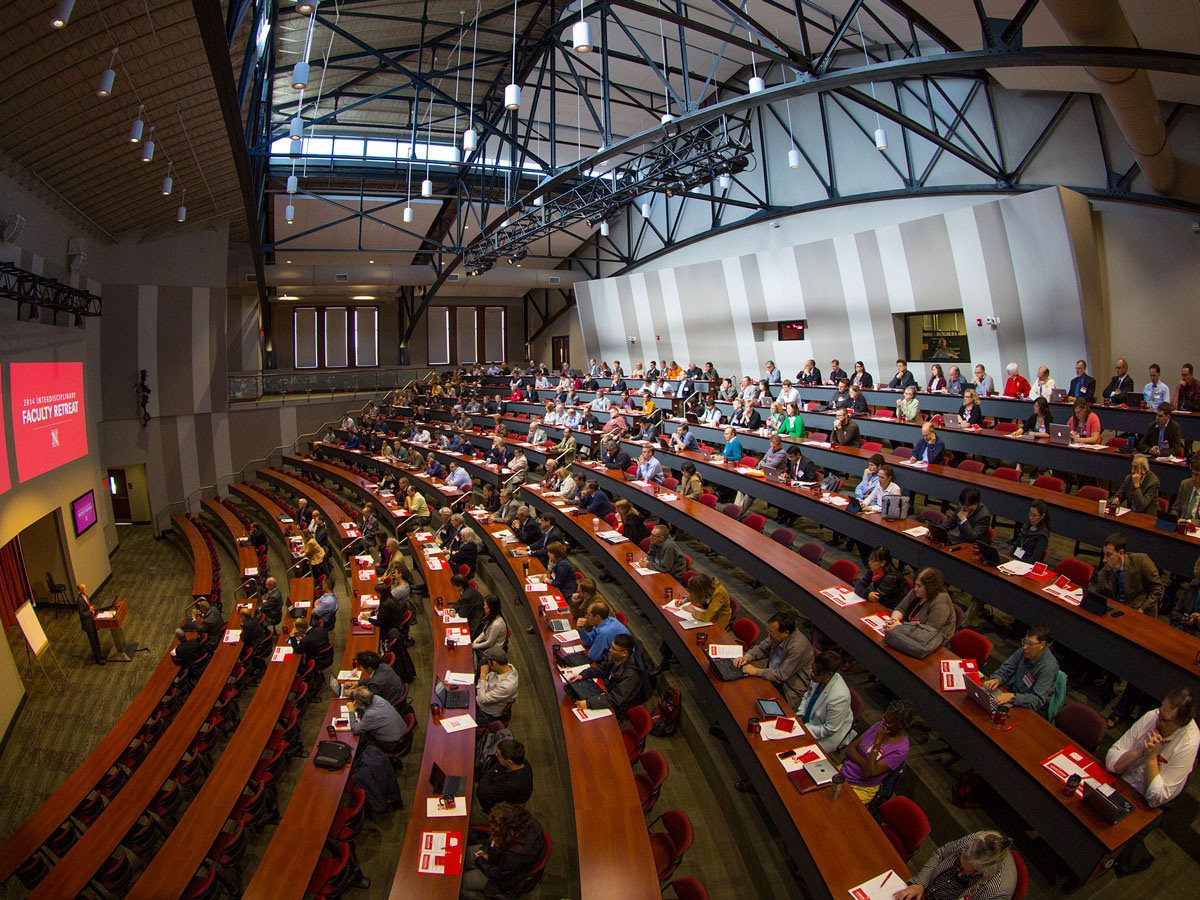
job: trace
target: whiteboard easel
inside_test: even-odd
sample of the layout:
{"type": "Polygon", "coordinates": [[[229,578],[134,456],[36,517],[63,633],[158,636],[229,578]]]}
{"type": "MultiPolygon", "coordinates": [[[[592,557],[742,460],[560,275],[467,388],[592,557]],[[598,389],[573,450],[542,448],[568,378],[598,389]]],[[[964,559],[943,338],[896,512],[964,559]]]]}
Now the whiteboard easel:
{"type": "Polygon", "coordinates": [[[27,657],[31,674],[44,674],[56,694],[58,692],[55,683],[45,672],[41,658],[44,653],[48,654],[58,668],[61,674],[65,679],[65,672],[53,651],[37,616],[32,600],[28,600],[15,613],[26,641],[27,657]],[[35,661],[37,665],[36,672],[34,666],[35,661]]]}

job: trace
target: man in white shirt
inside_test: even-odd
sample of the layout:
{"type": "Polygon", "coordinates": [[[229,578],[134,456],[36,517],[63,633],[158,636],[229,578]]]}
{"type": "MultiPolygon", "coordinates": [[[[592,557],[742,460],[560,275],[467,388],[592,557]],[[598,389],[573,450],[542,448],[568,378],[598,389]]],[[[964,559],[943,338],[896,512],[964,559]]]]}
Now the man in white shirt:
{"type": "Polygon", "coordinates": [[[593,410],[602,411],[609,409],[612,404],[611,401],[603,388],[600,387],[590,405],[593,410]]]}
{"type": "Polygon", "coordinates": [[[752,383],[748,376],[744,376],[741,380],[739,388],[741,397],[744,401],[753,404],[757,396],[758,387],[752,383]]]}
{"type": "Polygon", "coordinates": [[[476,687],[476,722],[480,725],[487,725],[500,718],[508,707],[517,700],[518,688],[518,675],[515,669],[510,663],[503,647],[495,646],[484,652],[479,678],[476,687]]]}
{"type": "Polygon", "coordinates": [[[782,390],[777,400],[785,409],[788,403],[801,404],[801,396],[799,391],[789,379],[782,382],[782,390]]]}
{"type": "Polygon", "coordinates": [[[1037,376],[1031,388],[1030,397],[1031,400],[1041,397],[1049,401],[1051,393],[1058,388],[1056,384],[1050,376],[1048,367],[1043,366],[1038,369],[1037,376]]]}
{"type": "Polygon", "coordinates": [[[974,385],[977,392],[981,398],[993,394],[995,390],[994,382],[991,376],[986,373],[985,367],[981,364],[975,365],[975,380],[974,385]]]}
{"type": "Polygon", "coordinates": [[[661,484],[664,478],[661,465],[655,457],[652,447],[648,446],[643,449],[639,459],[637,469],[637,476],[639,480],[654,484],[661,484]]]}
{"type": "Polygon", "coordinates": [[[1159,364],[1150,364],[1149,369],[1149,375],[1150,381],[1143,387],[1143,395],[1146,406],[1150,409],[1157,410],[1162,403],[1169,402],[1170,398],[1170,390],[1168,386],[1160,381],[1161,371],[1159,364]]]}
{"type": "Polygon", "coordinates": [[[355,429],[355,422],[349,412],[344,417],[340,424],[342,430],[353,432],[355,429]]]}
{"type": "Polygon", "coordinates": [[[1144,797],[1148,807],[1157,808],[1172,800],[1182,792],[1194,766],[1200,739],[1200,730],[1194,720],[1194,696],[1188,688],[1177,688],[1165,697],[1160,708],[1146,713],[1112,746],[1105,759],[1105,766],[1110,771],[1118,774],[1144,797]]]}

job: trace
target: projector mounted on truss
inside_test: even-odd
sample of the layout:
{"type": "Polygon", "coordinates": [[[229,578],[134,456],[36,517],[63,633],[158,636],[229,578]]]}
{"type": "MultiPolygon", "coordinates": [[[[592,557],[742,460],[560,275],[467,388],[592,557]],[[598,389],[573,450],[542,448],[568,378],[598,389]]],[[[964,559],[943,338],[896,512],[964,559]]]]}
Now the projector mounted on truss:
{"type": "Polygon", "coordinates": [[[615,217],[621,209],[643,195],[657,193],[678,197],[717,180],[722,176],[734,176],[749,168],[752,148],[749,113],[731,114],[681,130],[678,120],[664,124],[668,137],[602,173],[584,172],[580,182],[554,197],[540,195],[541,205],[530,202],[510,209],[504,220],[506,224],[478,237],[465,251],[465,271],[474,277],[492,268],[500,259],[507,258],[511,264],[527,255],[530,243],[582,221],[590,227],[615,217]]]}

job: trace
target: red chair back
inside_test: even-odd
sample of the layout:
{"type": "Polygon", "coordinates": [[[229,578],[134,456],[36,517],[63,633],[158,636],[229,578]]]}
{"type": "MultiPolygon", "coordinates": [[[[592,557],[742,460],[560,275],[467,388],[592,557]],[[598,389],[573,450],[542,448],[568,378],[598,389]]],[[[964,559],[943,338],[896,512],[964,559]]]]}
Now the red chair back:
{"type": "Polygon", "coordinates": [[[785,528],[777,528],[771,534],[771,539],[789,549],[795,541],[796,535],[792,530],[785,528]]]}
{"type": "Polygon", "coordinates": [[[1109,492],[1101,487],[1093,485],[1085,485],[1079,487],[1076,492],[1076,496],[1086,499],[1096,501],[1107,501],[1109,497],[1109,492]]]}
{"type": "Polygon", "coordinates": [[[850,692],[852,718],[852,722],[857,721],[861,716],[865,708],[865,700],[859,692],[852,688],[848,688],[850,692]]]}
{"type": "Polygon", "coordinates": [[[926,816],[917,804],[906,797],[896,796],[881,805],[878,812],[886,834],[890,831],[889,838],[894,836],[899,839],[897,850],[905,860],[910,859],[921,843],[930,833],[930,825],[926,816]]]}
{"type": "Polygon", "coordinates": [[[666,886],[674,889],[675,900],[709,900],[709,894],[701,882],[693,877],[683,877],[670,883],[666,886]]]}
{"type": "Polygon", "coordinates": [[[981,674],[993,649],[993,643],[983,635],[969,628],[965,628],[956,632],[952,637],[949,643],[950,649],[964,659],[970,659],[975,661],[981,674]]]}
{"type": "Polygon", "coordinates": [[[912,448],[906,447],[899,447],[894,449],[892,454],[894,458],[901,460],[911,458],[912,448]]]}
{"type": "Polygon", "coordinates": [[[736,620],[731,623],[730,630],[738,641],[741,643],[744,649],[750,649],[758,640],[760,633],[759,627],[751,620],[743,617],[736,620]]]}
{"type": "Polygon", "coordinates": [[[651,538],[647,537],[638,543],[643,553],[648,553],[651,545],[651,538]]]}
{"type": "Polygon", "coordinates": [[[957,468],[965,472],[970,472],[980,474],[984,473],[984,463],[978,460],[968,459],[959,463],[957,468]]]}
{"type": "Polygon", "coordinates": [[[1041,488],[1058,492],[1063,492],[1065,487],[1065,482],[1061,479],[1054,476],[1046,475],[1042,475],[1033,480],[1032,487],[1041,488]]]}
{"type": "Polygon", "coordinates": [[[997,422],[995,425],[995,430],[1002,433],[1012,433],[1016,431],[1018,427],[1017,423],[1009,422],[997,422]]]}
{"type": "Polygon", "coordinates": [[[1019,482],[1021,473],[1017,469],[1009,467],[997,467],[992,473],[995,477],[1015,482],[1019,482]]]}
{"type": "Polygon", "coordinates": [[[825,550],[823,545],[814,541],[810,541],[803,544],[799,549],[799,554],[814,563],[819,564],[824,554],[825,550]]]}
{"type": "Polygon", "coordinates": [[[1073,701],[1063,705],[1054,720],[1055,726],[1072,738],[1077,745],[1088,752],[1095,752],[1107,730],[1107,723],[1103,716],[1090,707],[1082,703],[1073,701]]]}
{"type": "Polygon", "coordinates": [[[704,493],[698,498],[701,503],[711,508],[715,508],[718,498],[715,494],[708,493],[704,493]]]}
{"type": "Polygon", "coordinates": [[[1094,573],[1094,567],[1075,558],[1069,557],[1060,562],[1055,570],[1057,574],[1065,575],[1075,584],[1080,587],[1086,587],[1090,582],[1094,573]]]}
{"type": "Polygon", "coordinates": [[[614,611],[614,617],[623,625],[627,625],[627,617],[625,613],[620,611],[614,611]]]}
{"type": "Polygon", "coordinates": [[[849,585],[853,584],[859,573],[859,566],[850,560],[840,559],[832,563],[830,568],[830,572],[840,578],[849,585]]]}
{"type": "Polygon", "coordinates": [[[765,517],[759,514],[751,514],[744,519],[743,523],[755,531],[761,533],[766,521],[765,517]]]}
{"type": "Polygon", "coordinates": [[[740,521],[745,512],[741,507],[734,503],[729,503],[724,506],[721,511],[723,514],[732,518],[740,521]]]}
{"type": "Polygon", "coordinates": [[[1016,882],[1011,896],[1011,900],[1023,900],[1027,893],[1029,882],[1029,877],[1027,867],[1021,855],[1014,849],[1010,850],[1016,870],[1016,882]]]}
{"type": "Polygon", "coordinates": [[[882,450],[882,442],[864,441],[862,445],[863,450],[873,453],[878,452],[882,450]]]}

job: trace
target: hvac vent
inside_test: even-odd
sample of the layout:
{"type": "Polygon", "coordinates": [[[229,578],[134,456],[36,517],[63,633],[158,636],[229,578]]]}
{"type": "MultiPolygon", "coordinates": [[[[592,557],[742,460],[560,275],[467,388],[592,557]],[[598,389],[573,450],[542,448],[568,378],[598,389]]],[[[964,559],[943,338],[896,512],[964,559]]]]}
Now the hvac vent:
{"type": "Polygon", "coordinates": [[[548,276],[548,284],[553,285],[557,285],[561,283],[561,276],[548,276]]]}
{"type": "Polygon", "coordinates": [[[257,278],[256,273],[247,273],[244,277],[246,283],[257,283],[257,278]]]}
{"type": "Polygon", "coordinates": [[[349,273],[335,273],[334,277],[336,283],[349,283],[349,273]]]}
{"type": "Polygon", "coordinates": [[[460,273],[453,273],[448,275],[446,280],[449,282],[457,282],[460,278],[460,273]]]}

